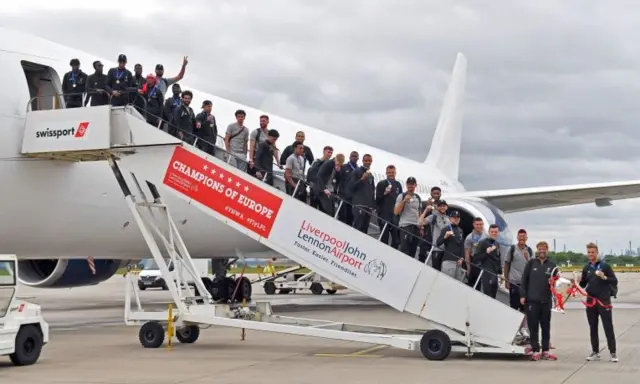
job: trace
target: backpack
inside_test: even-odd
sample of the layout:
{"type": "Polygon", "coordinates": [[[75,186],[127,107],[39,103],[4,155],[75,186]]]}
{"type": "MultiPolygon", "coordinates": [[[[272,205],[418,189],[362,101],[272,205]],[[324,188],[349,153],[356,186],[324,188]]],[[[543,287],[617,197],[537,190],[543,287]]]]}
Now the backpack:
{"type": "MultiPolygon", "coordinates": [[[[504,261],[512,263],[516,245],[514,243],[510,248],[508,252],[507,259],[504,261]]],[[[525,245],[526,249],[529,254],[529,258],[531,259],[531,256],[534,256],[532,249],[529,246],[525,245]]]]}
{"type": "Polygon", "coordinates": [[[308,170],[306,178],[307,182],[311,183],[311,184],[315,183],[317,175],[318,172],[320,168],[325,161],[324,160],[316,159],[308,170]]]}

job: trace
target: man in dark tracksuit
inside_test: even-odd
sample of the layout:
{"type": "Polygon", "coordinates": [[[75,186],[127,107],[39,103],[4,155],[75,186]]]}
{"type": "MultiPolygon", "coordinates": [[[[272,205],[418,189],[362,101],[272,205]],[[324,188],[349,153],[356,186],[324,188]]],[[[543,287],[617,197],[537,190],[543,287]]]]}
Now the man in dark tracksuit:
{"type": "Polygon", "coordinates": [[[174,112],[173,121],[176,134],[179,135],[182,140],[188,141],[192,139],[191,135],[188,135],[195,129],[196,123],[195,115],[190,105],[193,96],[190,91],[184,91],[182,94],[182,103],[174,112]]]}
{"type": "Polygon", "coordinates": [[[590,338],[592,349],[592,354],[586,359],[589,361],[600,360],[599,349],[598,319],[601,319],[607,341],[607,345],[611,355],[611,362],[618,362],[616,347],[616,342],[612,318],[612,314],[611,299],[612,293],[617,292],[617,278],[611,267],[598,259],[598,246],[592,242],[587,245],[587,254],[589,261],[583,269],[579,283],[580,287],[585,288],[588,295],[586,313],[590,330],[590,338]]]}
{"type": "Polygon", "coordinates": [[[550,279],[559,274],[556,264],[547,258],[548,246],[546,242],[542,241],[537,244],[536,257],[528,261],[523,272],[520,288],[520,302],[525,307],[531,342],[531,348],[532,352],[531,359],[535,361],[542,359],[545,360],[557,360],[557,357],[549,352],[550,346],[550,335],[552,300],[552,295],[550,287],[550,279]],[[540,352],[539,330],[541,330],[542,346],[542,355],[540,352]]]}
{"type": "Polygon", "coordinates": [[[450,213],[450,227],[442,231],[436,242],[436,246],[442,246],[442,266],[440,270],[452,277],[461,281],[464,276],[461,269],[458,264],[458,260],[464,260],[465,249],[464,245],[465,239],[464,232],[459,226],[461,216],[459,211],[455,210],[450,213]]]}
{"type": "Polygon", "coordinates": [[[118,57],[118,66],[114,68],[109,69],[105,86],[105,90],[111,94],[111,104],[114,106],[124,106],[128,104],[129,100],[129,92],[136,92],[135,84],[133,80],[133,74],[126,68],[127,60],[127,56],[121,53],[118,57]]]}
{"type": "Polygon", "coordinates": [[[267,133],[267,139],[259,144],[258,145],[255,154],[255,161],[254,163],[259,173],[263,175],[263,181],[267,184],[273,186],[274,181],[273,176],[273,161],[274,153],[276,149],[275,144],[279,136],[279,132],[274,129],[270,129],[267,133]]]}
{"type": "Polygon", "coordinates": [[[105,86],[107,77],[103,72],[103,64],[99,61],[93,61],[93,67],[95,71],[94,74],[89,75],[87,79],[87,96],[84,103],[85,107],[89,102],[91,106],[100,106],[109,104],[109,98],[108,94],[105,90],[105,86]]]}
{"type": "Polygon", "coordinates": [[[173,119],[175,111],[182,105],[181,88],[179,84],[176,83],[172,85],[172,96],[166,99],[164,104],[163,113],[163,120],[165,120],[164,129],[170,134],[177,137],[184,138],[179,136],[183,133],[177,131],[174,124],[173,119]]]}
{"type": "Polygon", "coordinates": [[[372,159],[372,155],[366,154],[363,157],[363,165],[351,174],[352,190],[352,208],[354,220],[353,227],[366,234],[369,228],[372,213],[375,208],[375,191],[374,178],[370,170],[372,159]]]}
{"type": "Polygon", "coordinates": [[[353,210],[351,206],[352,198],[352,193],[351,189],[353,181],[350,175],[359,168],[358,164],[359,156],[358,152],[352,151],[349,160],[342,168],[340,177],[342,182],[338,190],[338,195],[346,202],[341,205],[339,216],[339,220],[348,225],[351,226],[353,222],[353,210]]]}
{"type": "Polygon", "coordinates": [[[499,233],[499,228],[496,224],[492,224],[488,231],[489,237],[481,240],[478,244],[472,259],[472,263],[479,266],[483,270],[481,278],[482,291],[490,297],[495,298],[497,294],[498,286],[498,276],[502,274],[502,269],[500,251],[500,246],[497,240],[499,233]]]}
{"type": "Polygon", "coordinates": [[[396,167],[390,164],[386,169],[386,179],[379,181],[376,187],[376,205],[378,220],[378,226],[382,232],[380,236],[380,241],[389,246],[389,237],[391,237],[391,246],[397,249],[400,244],[400,236],[398,226],[398,216],[394,214],[394,210],[396,203],[397,197],[403,193],[402,185],[395,179],[396,173],[396,167]]]}
{"type": "Polygon", "coordinates": [[[335,216],[335,200],[333,194],[339,188],[341,181],[341,171],[345,159],[343,154],[338,154],[335,158],[326,160],[320,166],[313,180],[309,180],[312,184],[311,193],[317,197],[319,208],[321,211],[333,217],[335,216]]]}
{"type": "Polygon", "coordinates": [[[62,89],[64,96],[66,108],[77,108],[83,106],[83,94],[86,90],[88,76],[84,72],[80,70],[80,61],[74,58],[70,61],[71,71],[64,74],[62,81],[62,89]]]}
{"type": "Polygon", "coordinates": [[[214,145],[217,138],[217,126],[215,116],[211,114],[212,106],[212,102],[209,100],[205,100],[202,105],[202,112],[201,112],[195,116],[196,122],[194,134],[201,139],[195,144],[198,148],[210,154],[215,155],[214,150],[215,150],[214,145]]]}

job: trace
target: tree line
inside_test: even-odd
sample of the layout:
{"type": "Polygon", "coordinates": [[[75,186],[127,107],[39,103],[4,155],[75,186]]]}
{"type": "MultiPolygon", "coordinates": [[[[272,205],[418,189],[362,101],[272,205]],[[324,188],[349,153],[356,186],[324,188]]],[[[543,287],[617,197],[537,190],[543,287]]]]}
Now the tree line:
{"type": "MultiPolygon", "coordinates": [[[[549,252],[549,258],[559,264],[565,264],[568,262],[573,265],[585,264],[588,260],[585,254],[570,251],[566,252],[549,252]]],[[[602,258],[610,265],[615,264],[619,266],[624,266],[627,264],[640,265],[640,257],[623,255],[622,256],[612,255],[606,255],[602,258]]]]}

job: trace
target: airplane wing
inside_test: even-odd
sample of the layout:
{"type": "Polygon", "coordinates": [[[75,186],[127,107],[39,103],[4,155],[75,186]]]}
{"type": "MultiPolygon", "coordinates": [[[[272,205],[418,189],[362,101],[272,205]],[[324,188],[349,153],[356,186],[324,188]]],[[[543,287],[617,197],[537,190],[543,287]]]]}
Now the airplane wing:
{"type": "Polygon", "coordinates": [[[611,201],[634,198],[640,198],[640,179],[631,181],[598,183],[562,186],[540,187],[488,191],[466,192],[458,197],[473,197],[482,198],[499,208],[505,213],[521,212],[538,209],[566,206],[589,203],[594,203],[599,207],[612,205],[611,201]]]}

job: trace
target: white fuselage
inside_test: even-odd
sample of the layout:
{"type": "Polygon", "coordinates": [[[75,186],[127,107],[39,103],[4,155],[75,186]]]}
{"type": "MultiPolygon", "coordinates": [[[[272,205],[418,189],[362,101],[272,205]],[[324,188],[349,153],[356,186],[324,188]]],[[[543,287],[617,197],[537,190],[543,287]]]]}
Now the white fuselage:
{"type": "MultiPolygon", "coordinates": [[[[3,36],[0,54],[0,82],[4,88],[0,95],[0,128],[2,132],[0,143],[1,206],[0,213],[0,241],[3,253],[16,253],[21,259],[94,258],[131,260],[149,257],[149,252],[125,203],[118,185],[106,162],[75,163],[23,158],[20,154],[26,112],[30,100],[35,91],[30,89],[23,63],[28,62],[48,69],[48,73],[29,72],[29,76],[39,75],[41,92],[46,94],[37,101],[52,104],[53,94],[59,92],[62,76],[71,69],[68,65],[71,58],[78,58],[88,73],[93,61],[100,58],[15,31],[0,29],[3,36]]],[[[464,191],[459,182],[447,178],[436,169],[429,169],[423,164],[346,138],[331,134],[275,116],[270,115],[270,127],[280,131],[280,139],[277,145],[281,150],[293,141],[296,131],[303,130],[306,134],[305,144],[311,147],[315,156],[319,157],[325,144],[333,146],[335,154],[342,153],[348,157],[349,152],[356,150],[362,155],[369,152],[373,157],[372,170],[378,179],[383,178],[386,165],[393,164],[397,167],[397,179],[403,182],[409,176],[417,177],[419,183],[418,192],[426,198],[432,185],[442,186],[444,198],[448,193],[464,191]]],[[[269,251],[265,246],[245,236],[169,194],[165,194],[165,199],[193,258],[235,257],[234,249],[239,249],[248,254],[269,251]]],[[[182,90],[191,90],[194,94],[192,106],[196,112],[204,99],[211,99],[221,135],[228,124],[234,122],[234,111],[241,108],[247,112],[246,126],[251,130],[258,128],[258,116],[267,113],[195,90],[182,83],[182,90]]],[[[104,60],[105,72],[116,64],[104,60]]],[[[155,62],[142,63],[147,70],[154,67],[155,62]]],[[[138,62],[134,55],[129,53],[130,62],[138,62]]]]}

